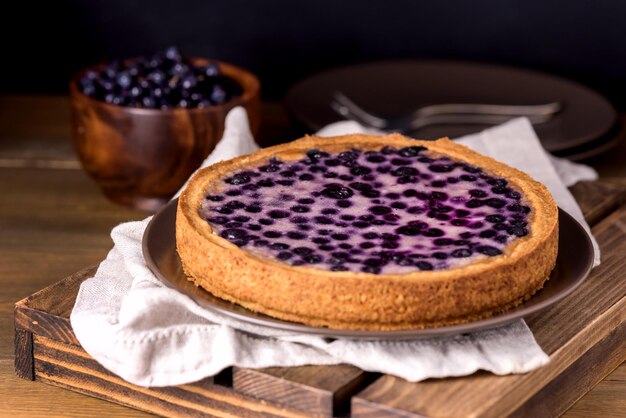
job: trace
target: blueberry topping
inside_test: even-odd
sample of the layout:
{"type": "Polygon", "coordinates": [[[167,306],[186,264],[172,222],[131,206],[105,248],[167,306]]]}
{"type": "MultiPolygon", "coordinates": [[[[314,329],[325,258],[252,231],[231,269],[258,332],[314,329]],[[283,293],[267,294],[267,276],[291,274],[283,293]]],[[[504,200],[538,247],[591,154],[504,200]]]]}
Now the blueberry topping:
{"type": "Polygon", "coordinates": [[[451,252],[452,257],[459,258],[463,258],[471,256],[472,254],[471,250],[463,248],[464,249],[457,249],[451,252]]]}
{"type": "Polygon", "coordinates": [[[269,216],[274,219],[280,219],[289,217],[289,213],[285,211],[281,210],[272,210],[268,212],[268,214],[269,216]]]}
{"type": "Polygon", "coordinates": [[[350,188],[340,185],[335,184],[331,184],[326,186],[322,192],[322,196],[323,195],[329,198],[336,199],[347,199],[353,196],[354,192],[350,188]]]}
{"type": "Polygon", "coordinates": [[[238,246],[255,248],[255,254],[271,257],[293,266],[315,264],[317,268],[333,271],[361,271],[377,274],[442,269],[470,263],[476,257],[502,255],[508,242],[529,234],[528,220],[529,206],[524,205],[523,196],[503,179],[484,173],[479,169],[446,157],[431,156],[424,147],[407,147],[399,150],[394,149],[361,151],[351,150],[333,154],[320,150],[310,150],[304,159],[287,161],[274,158],[256,168],[243,170],[232,174],[224,180],[229,185],[220,192],[213,190],[203,198],[201,213],[216,233],[238,246]],[[456,175],[446,174],[458,170],[456,175]]]}
{"type": "Polygon", "coordinates": [[[417,156],[421,152],[426,150],[426,148],[421,146],[413,146],[409,147],[401,148],[398,152],[399,155],[403,157],[413,157],[417,156]]]}
{"type": "Polygon", "coordinates": [[[242,239],[246,237],[247,233],[244,229],[236,228],[231,228],[229,229],[225,229],[220,235],[224,238],[230,241],[235,240],[242,239]]]}

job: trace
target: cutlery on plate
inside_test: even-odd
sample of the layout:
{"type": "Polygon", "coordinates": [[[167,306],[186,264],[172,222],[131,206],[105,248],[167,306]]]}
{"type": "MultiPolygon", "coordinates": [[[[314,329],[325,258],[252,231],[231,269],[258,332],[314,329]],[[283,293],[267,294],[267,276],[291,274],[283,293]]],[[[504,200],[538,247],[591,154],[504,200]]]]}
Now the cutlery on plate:
{"type": "Polygon", "coordinates": [[[365,126],[382,130],[390,130],[402,132],[411,132],[427,126],[439,124],[484,124],[493,125],[503,123],[513,118],[523,116],[527,117],[533,124],[545,123],[561,110],[562,106],[557,102],[535,105],[466,104],[457,103],[445,104],[440,104],[424,106],[406,115],[393,118],[384,118],[366,111],[341,92],[334,92],[331,108],[346,119],[353,120],[365,126]]]}

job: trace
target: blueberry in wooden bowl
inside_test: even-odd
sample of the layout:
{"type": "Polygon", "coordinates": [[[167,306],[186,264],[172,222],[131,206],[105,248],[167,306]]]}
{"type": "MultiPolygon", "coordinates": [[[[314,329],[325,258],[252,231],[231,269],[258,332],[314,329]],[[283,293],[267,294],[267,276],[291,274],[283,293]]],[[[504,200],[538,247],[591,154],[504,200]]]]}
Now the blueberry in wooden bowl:
{"type": "Polygon", "coordinates": [[[79,72],[70,82],[70,91],[74,145],[84,169],[98,184],[106,196],[114,202],[144,210],[155,211],[170,199],[213,149],[223,134],[225,117],[232,108],[240,105],[247,110],[253,135],[258,132],[260,113],[260,88],[258,79],[250,72],[228,63],[200,58],[184,58],[176,48],[172,47],[148,57],[142,57],[88,67],[79,72]]]}

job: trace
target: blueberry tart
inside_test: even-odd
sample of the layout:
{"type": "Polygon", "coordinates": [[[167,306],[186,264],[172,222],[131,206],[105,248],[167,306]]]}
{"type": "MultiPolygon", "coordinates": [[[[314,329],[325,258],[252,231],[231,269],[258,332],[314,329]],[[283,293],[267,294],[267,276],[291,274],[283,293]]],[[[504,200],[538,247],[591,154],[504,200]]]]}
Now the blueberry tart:
{"type": "Polygon", "coordinates": [[[540,289],[556,264],[558,233],[558,208],[546,188],[523,173],[447,139],[420,142],[395,134],[382,136],[352,135],[330,138],[308,137],[217,164],[197,172],[179,199],[176,226],[177,250],[188,278],[216,296],[273,317],[311,325],[341,329],[392,330],[442,326],[481,319],[513,308],[540,289]]]}

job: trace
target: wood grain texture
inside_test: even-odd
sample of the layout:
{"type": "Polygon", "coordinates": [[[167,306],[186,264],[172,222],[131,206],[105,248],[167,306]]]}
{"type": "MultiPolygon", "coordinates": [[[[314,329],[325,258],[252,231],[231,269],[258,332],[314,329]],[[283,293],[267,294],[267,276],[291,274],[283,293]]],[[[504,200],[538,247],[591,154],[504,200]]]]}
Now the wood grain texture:
{"type": "Polygon", "coordinates": [[[585,181],[575,184],[570,190],[577,201],[589,225],[593,226],[609,214],[614,211],[625,202],[625,187],[604,182],[595,182],[585,181]]]}
{"type": "Polygon", "coordinates": [[[607,336],[596,344],[562,373],[545,386],[537,395],[523,405],[512,414],[510,418],[538,417],[543,416],[559,416],[587,392],[589,388],[593,387],[621,363],[626,356],[626,322],[623,322],[607,336]]]}
{"type": "Polygon", "coordinates": [[[347,365],[335,366],[307,366],[287,368],[243,369],[234,367],[233,376],[233,387],[237,392],[250,395],[263,400],[277,403],[316,416],[332,417],[346,412],[352,395],[370,381],[372,375],[364,372],[355,367],[347,365]]]}
{"type": "Polygon", "coordinates": [[[212,384],[212,379],[207,379],[191,384],[165,388],[146,388],[133,385],[107,371],[79,347],[61,343],[44,337],[34,336],[34,352],[36,379],[135,408],[165,416],[207,416],[230,417],[300,417],[305,415],[296,411],[259,402],[252,398],[237,394],[230,389],[212,384]]]}
{"type": "MultiPolygon", "coordinates": [[[[521,407],[532,408],[544,386],[571,368],[586,366],[576,361],[596,344],[608,337],[626,321],[626,216],[626,208],[622,208],[592,228],[603,252],[603,264],[593,272],[577,291],[547,310],[529,317],[527,321],[538,342],[552,359],[548,365],[527,374],[495,377],[487,373],[479,373],[463,378],[434,379],[412,384],[392,376],[384,376],[351,400],[353,416],[374,416],[378,412],[400,416],[431,416],[442,417],[465,416],[495,417],[508,416],[521,407]]],[[[611,367],[591,363],[588,368],[590,385],[603,377],[611,367]]],[[[571,387],[570,398],[563,400],[571,403],[560,406],[565,410],[581,395],[589,390],[590,386],[571,387]]],[[[607,357],[616,356],[609,361],[614,367],[626,359],[623,351],[614,352],[604,351],[604,363],[609,362],[607,357]]],[[[590,359],[603,359],[590,355],[590,359]]]]}
{"type": "Polygon", "coordinates": [[[15,372],[18,377],[29,380],[34,380],[34,370],[33,347],[33,334],[30,332],[17,329],[15,331],[14,347],[15,357],[15,372]]]}

